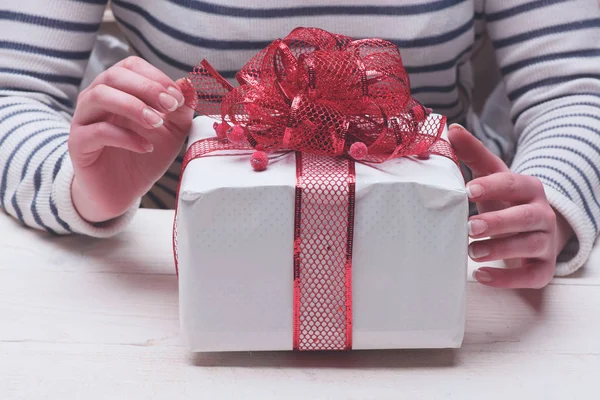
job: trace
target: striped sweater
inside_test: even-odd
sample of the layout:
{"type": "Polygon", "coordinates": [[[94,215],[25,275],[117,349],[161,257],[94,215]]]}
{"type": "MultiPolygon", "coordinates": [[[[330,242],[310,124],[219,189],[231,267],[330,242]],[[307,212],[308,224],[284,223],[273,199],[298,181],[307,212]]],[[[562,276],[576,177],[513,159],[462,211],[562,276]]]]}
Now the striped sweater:
{"type": "MultiPolygon", "coordinates": [[[[301,0],[208,0],[112,0],[112,10],[133,51],[175,79],[186,75],[199,60],[206,57],[228,80],[256,52],[298,26],[313,26],[357,38],[380,37],[399,45],[410,77],[412,94],[424,104],[466,126],[518,173],[534,175],[543,181],[549,201],[570,223],[577,234],[560,255],[556,275],[567,275],[584,264],[597,237],[600,220],[600,17],[597,0],[301,0]],[[486,34],[491,38],[503,79],[498,101],[484,110],[483,117],[475,115],[471,107],[473,80],[470,59],[486,34]]],[[[99,237],[113,236],[128,224],[136,209],[106,224],[92,225],[79,217],[69,195],[74,172],[68,155],[67,141],[73,109],[107,1],[103,0],[3,0],[0,6],[0,207],[25,225],[57,234],[77,233],[99,237]]],[[[181,157],[141,202],[146,207],[173,207],[181,157]]]]}

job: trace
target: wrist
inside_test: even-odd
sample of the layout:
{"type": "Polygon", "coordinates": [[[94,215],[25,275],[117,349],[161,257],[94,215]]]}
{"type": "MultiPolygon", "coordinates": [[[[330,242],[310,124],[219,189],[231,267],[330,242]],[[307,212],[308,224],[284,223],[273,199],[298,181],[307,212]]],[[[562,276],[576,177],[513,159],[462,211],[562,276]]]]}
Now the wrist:
{"type": "Polygon", "coordinates": [[[74,207],[76,211],[82,219],[91,224],[97,224],[106,222],[119,216],[121,213],[109,211],[95,202],[92,196],[81,185],[76,176],[75,176],[71,185],[71,196],[74,207]]]}

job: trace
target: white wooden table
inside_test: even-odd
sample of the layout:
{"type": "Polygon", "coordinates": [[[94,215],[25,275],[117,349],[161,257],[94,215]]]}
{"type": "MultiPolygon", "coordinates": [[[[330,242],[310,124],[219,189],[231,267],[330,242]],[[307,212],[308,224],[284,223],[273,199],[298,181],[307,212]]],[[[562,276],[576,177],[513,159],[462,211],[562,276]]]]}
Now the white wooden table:
{"type": "Polygon", "coordinates": [[[318,354],[276,353],[190,354],[182,347],[179,334],[177,282],[173,267],[170,233],[173,212],[141,210],[128,231],[114,238],[105,240],[75,237],[54,238],[36,231],[25,229],[4,215],[0,215],[0,399],[213,399],[228,398],[251,399],[412,399],[425,398],[484,399],[528,398],[535,399],[600,399],[600,250],[594,253],[585,269],[574,277],[556,280],[544,291],[511,291],[490,289],[473,282],[468,285],[468,326],[463,348],[457,350],[383,351],[318,354]]]}

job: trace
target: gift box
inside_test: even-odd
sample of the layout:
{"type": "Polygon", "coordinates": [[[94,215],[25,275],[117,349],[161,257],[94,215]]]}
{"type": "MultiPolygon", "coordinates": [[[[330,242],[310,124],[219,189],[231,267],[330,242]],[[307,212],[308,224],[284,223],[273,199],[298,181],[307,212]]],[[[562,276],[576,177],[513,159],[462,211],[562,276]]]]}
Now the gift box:
{"type": "MultiPolygon", "coordinates": [[[[360,94],[346,106],[332,91],[322,78],[332,67],[326,63],[321,71],[309,56],[295,56],[295,60],[307,64],[304,75],[286,69],[294,62],[286,51],[307,31],[294,31],[292,40],[279,41],[259,55],[262,69],[272,50],[273,60],[283,60],[285,75],[273,74],[280,82],[265,104],[260,97],[269,85],[252,70],[252,78],[238,75],[239,91],[230,86],[205,62],[192,73],[193,105],[203,115],[194,119],[180,182],[174,226],[174,248],[178,273],[181,328],[185,342],[191,351],[326,350],[431,348],[453,348],[461,346],[465,327],[468,204],[463,178],[446,140],[446,118],[432,113],[409,97],[402,104],[390,94],[383,95],[402,107],[395,111],[365,95],[388,76],[366,66],[358,78],[360,94]],[[320,112],[301,118],[304,102],[320,112]],[[311,85],[311,72],[319,83],[311,85]],[[373,101],[382,113],[373,112],[373,101]]],[[[357,42],[333,34],[334,59],[357,42]]],[[[311,30],[311,37],[330,34],[311,30]]],[[[360,57],[359,67],[370,61],[360,57]]],[[[330,60],[332,54],[318,54],[330,60]]]]}

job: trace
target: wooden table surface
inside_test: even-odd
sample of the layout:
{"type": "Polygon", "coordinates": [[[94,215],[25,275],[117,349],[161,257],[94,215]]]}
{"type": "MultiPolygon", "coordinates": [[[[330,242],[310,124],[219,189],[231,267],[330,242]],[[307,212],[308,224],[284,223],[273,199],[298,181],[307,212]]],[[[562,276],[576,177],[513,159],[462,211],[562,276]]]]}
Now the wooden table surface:
{"type": "Polygon", "coordinates": [[[178,319],[177,279],[174,273],[170,236],[173,212],[141,210],[132,224],[122,235],[106,240],[72,236],[57,238],[21,227],[5,215],[0,215],[0,399],[318,399],[504,399],[508,398],[557,399],[600,399],[600,251],[596,251],[585,268],[573,277],[557,279],[543,291],[511,291],[490,289],[473,282],[468,284],[468,324],[463,348],[456,350],[367,351],[343,353],[298,354],[293,352],[190,354],[181,344],[178,319]]]}

